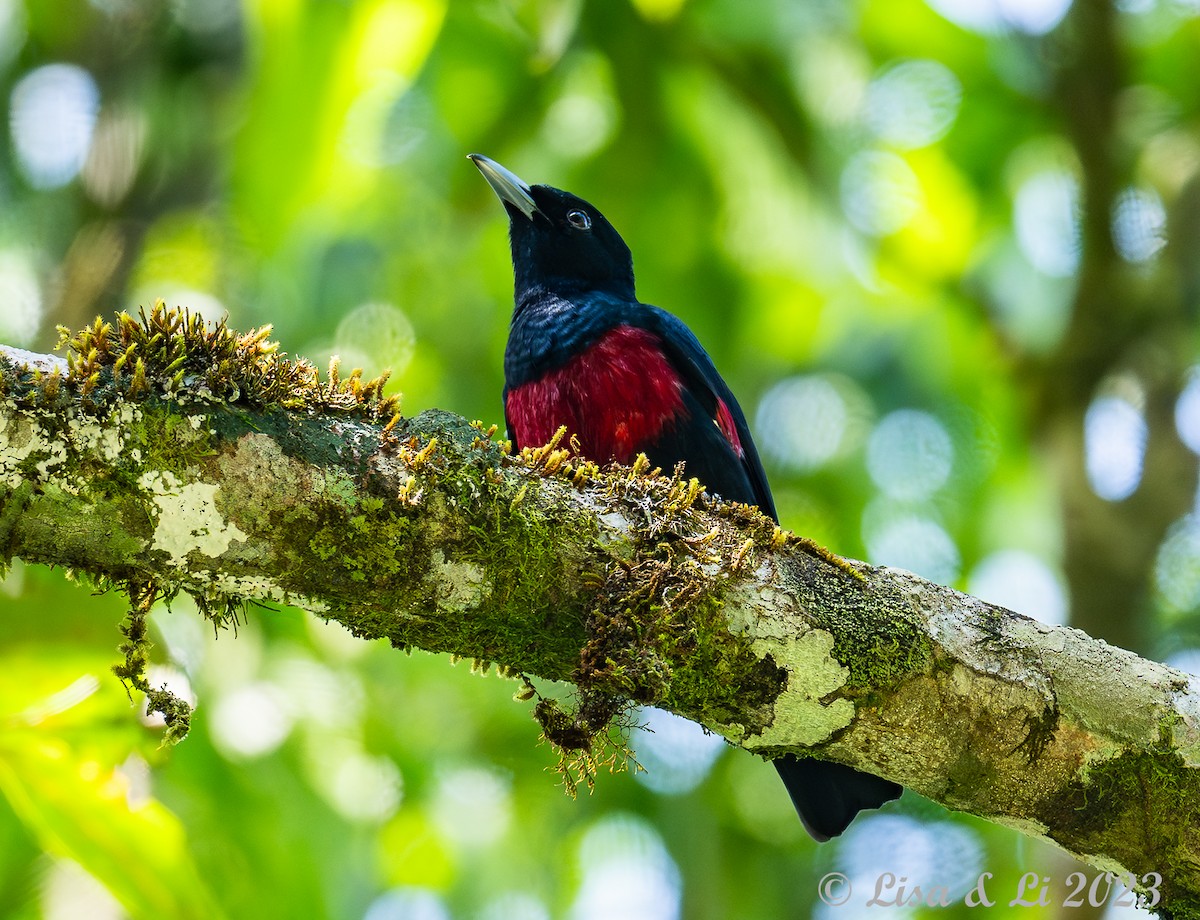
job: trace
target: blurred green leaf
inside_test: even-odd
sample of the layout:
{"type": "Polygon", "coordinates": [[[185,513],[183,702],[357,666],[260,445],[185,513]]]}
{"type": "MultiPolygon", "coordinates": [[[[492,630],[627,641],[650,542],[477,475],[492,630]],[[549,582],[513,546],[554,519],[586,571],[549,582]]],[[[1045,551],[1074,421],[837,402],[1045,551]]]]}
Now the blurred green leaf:
{"type": "Polygon", "coordinates": [[[245,102],[248,121],[238,137],[238,168],[233,178],[238,214],[248,225],[244,228],[270,252],[293,228],[295,221],[347,217],[372,190],[380,165],[378,148],[390,109],[408,88],[428,55],[445,13],[445,3],[438,0],[366,0],[357,4],[319,3],[307,5],[279,0],[251,0],[247,4],[247,26],[257,40],[259,58],[256,79],[245,102]],[[318,209],[305,218],[304,211],[318,209]]]}
{"type": "Polygon", "coordinates": [[[153,799],[131,804],[129,782],[112,765],[79,756],[70,746],[42,730],[8,731],[0,741],[0,789],[20,818],[49,852],[73,859],[104,884],[134,917],[160,920],[165,917],[199,920],[224,917],[188,853],[184,828],[170,811],[153,799]]]}

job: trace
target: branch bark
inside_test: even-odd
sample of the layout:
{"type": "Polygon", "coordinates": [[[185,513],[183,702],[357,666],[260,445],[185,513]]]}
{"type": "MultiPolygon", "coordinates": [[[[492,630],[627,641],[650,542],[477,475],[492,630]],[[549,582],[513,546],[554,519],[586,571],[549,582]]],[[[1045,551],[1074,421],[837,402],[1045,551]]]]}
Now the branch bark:
{"type": "MultiPolygon", "coordinates": [[[[1159,872],[1163,905],[1179,917],[1200,912],[1200,686],[1186,675],[1065,628],[1052,628],[903,572],[827,557],[749,508],[712,503],[692,485],[619,468],[601,471],[550,448],[513,458],[457,416],[434,410],[386,428],[353,408],[263,406],[244,391],[224,400],[192,375],[180,382],[177,358],[134,390],[102,362],[65,368],[59,359],[0,348],[0,552],[35,562],[63,565],[126,585],[156,579],[213,601],[231,597],[292,603],[340,621],[359,636],[499,663],[514,673],[576,683],[584,700],[637,700],[689,717],[754,753],[809,752],[886,776],[939,802],[1053,841],[1096,866],[1133,873],[1143,885],[1159,872]]],[[[549,729],[593,729],[612,712],[591,713],[581,710],[542,720],[549,729]]]]}

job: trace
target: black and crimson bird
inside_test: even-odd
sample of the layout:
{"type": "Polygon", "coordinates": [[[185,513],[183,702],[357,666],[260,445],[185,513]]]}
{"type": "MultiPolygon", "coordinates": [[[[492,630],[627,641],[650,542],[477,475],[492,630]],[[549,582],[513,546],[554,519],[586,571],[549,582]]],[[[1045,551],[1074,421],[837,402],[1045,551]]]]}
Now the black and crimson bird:
{"type": "MultiPolygon", "coordinates": [[[[593,205],[569,193],[544,185],[529,186],[503,166],[480,154],[469,155],[508,212],[515,281],[515,306],[505,354],[504,407],[509,436],[516,448],[546,444],[562,425],[577,437],[581,452],[595,461],[628,464],[641,452],[655,465],[670,471],[682,460],[687,473],[724,498],[754,505],[777,519],[769,486],[741,408],[697,338],[681,320],[659,308],[640,303],[636,298],[631,252],[618,233],[593,205]]],[[[899,785],[839,764],[786,755],[773,761],[808,832],[821,841],[842,833],[860,810],[878,807],[902,793],[899,785]]]]}

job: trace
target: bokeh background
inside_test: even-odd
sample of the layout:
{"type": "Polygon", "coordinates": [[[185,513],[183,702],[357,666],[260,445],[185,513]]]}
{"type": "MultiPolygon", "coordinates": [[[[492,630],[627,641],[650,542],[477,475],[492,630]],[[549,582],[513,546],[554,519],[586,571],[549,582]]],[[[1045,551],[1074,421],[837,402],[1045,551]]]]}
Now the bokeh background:
{"type": "MultiPolygon", "coordinates": [[[[243,329],[270,322],[287,352],[376,372],[390,366],[409,413],[434,406],[502,422],[499,394],[512,285],[503,212],[464,154],[483,151],[528,179],[571,189],[602,208],[633,247],[641,297],[677,312],[707,345],[752,419],[785,524],[848,555],[907,568],[1049,622],[1070,623],[1125,647],[1200,673],[1200,518],[1194,514],[1200,441],[1200,3],[1195,0],[258,0],[0,0],[0,341],[45,351],[55,328],[164,299],[243,329]]],[[[155,675],[198,701],[191,737],[167,753],[112,674],[122,601],[16,561],[0,587],[0,917],[322,917],[372,920],[855,917],[817,901],[818,878],[839,869],[864,891],[883,870],[958,898],[986,870],[1007,902],[1026,869],[1062,880],[1074,867],[1047,847],[909,795],[821,848],[805,838],[772,769],[678,719],[648,711],[631,742],[647,772],[601,777],[594,794],[568,799],[515,685],[421,653],[406,657],[293,610],[253,610],[236,633],[215,637],[184,598],[155,614],[155,675]]]]}

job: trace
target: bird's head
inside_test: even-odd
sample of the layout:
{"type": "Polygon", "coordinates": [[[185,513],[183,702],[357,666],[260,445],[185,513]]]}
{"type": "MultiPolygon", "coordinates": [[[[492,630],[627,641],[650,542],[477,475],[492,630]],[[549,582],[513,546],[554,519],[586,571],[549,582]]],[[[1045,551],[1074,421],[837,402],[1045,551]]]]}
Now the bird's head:
{"type": "Polygon", "coordinates": [[[470,154],[471,158],[500,199],[508,213],[517,303],[528,293],[546,291],[566,296],[580,292],[598,290],[631,300],[635,298],[631,251],[613,227],[593,205],[567,192],[545,185],[530,186],[498,163],[480,154],[470,154]]]}

